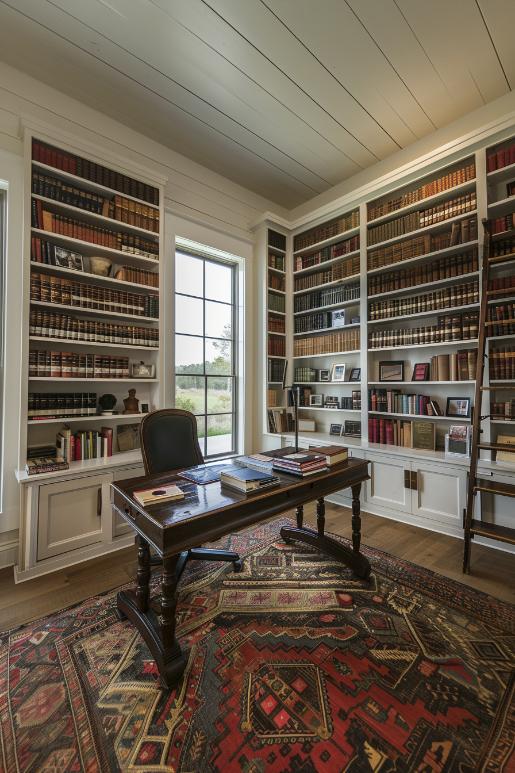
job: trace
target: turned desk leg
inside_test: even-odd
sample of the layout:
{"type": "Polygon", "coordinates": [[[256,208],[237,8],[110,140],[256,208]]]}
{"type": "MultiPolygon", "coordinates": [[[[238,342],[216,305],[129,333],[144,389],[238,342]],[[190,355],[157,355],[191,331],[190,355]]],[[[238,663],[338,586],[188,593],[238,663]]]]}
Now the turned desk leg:
{"type": "Polygon", "coordinates": [[[351,487],[352,495],[352,538],[353,550],[355,553],[359,553],[360,548],[361,536],[360,498],[361,483],[359,483],[351,487]]]}
{"type": "Polygon", "coordinates": [[[304,509],[303,505],[299,505],[296,509],[296,516],[297,528],[301,529],[303,525],[303,519],[304,509]]]}
{"type": "Polygon", "coordinates": [[[138,544],[138,558],[137,581],[136,592],[135,592],[138,609],[142,612],[148,612],[149,596],[149,585],[151,573],[150,556],[150,552],[148,542],[138,534],[137,540],[138,544]]]}
{"type": "Polygon", "coordinates": [[[163,572],[161,586],[161,593],[160,614],[158,619],[161,642],[164,650],[171,648],[176,644],[175,635],[176,620],[175,615],[177,603],[177,586],[178,582],[177,573],[177,565],[180,555],[170,557],[163,559],[163,572]]]}
{"type": "Polygon", "coordinates": [[[325,532],[325,502],[323,497],[317,499],[316,511],[317,515],[317,529],[319,537],[323,537],[325,532]]]}

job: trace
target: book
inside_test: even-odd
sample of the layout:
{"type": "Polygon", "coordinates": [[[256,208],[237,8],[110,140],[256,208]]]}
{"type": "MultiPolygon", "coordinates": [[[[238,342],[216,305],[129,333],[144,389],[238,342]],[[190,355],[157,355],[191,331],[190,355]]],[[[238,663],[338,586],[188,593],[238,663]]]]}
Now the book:
{"type": "Polygon", "coordinates": [[[303,476],[317,473],[323,470],[327,469],[326,459],[325,455],[309,452],[294,452],[279,457],[275,457],[273,463],[273,469],[292,474],[303,476]]]}
{"type": "Polygon", "coordinates": [[[28,460],[25,466],[25,470],[28,475],[32,475],[49,472],[65,470],[69,470],[69,464],[65,461],[59,460],[55,457],[49,456],[51,457],[36,457],[28,460]]]}
{"type": "Polygon", "coordinates": [[[259,490],[273,486],[279,485],[280,479],[273,474],[244,467],[242,468],[234,468],[226,472],[221,471],[220,478],[221,484],[245,493],[259,490]]]}
{"type": "Polygon", "coordinates": [[[166,502],[177,501],[184,499],[185,495],[183,491],[175,483],[154,488],[146,489],[135,491],[133,493],[134,498],[143,506],[166,502]]]}
{"type": "Polygon", "coordinates": [[[496,461],[507,462],[514,464],[515,462],[515,436],[503,435],[498,435],[497,438],[496,443],[500,445],[505,445],[508,447],[512,447],[514,451],[497,451],[496,457],[496,461]]]}
{"type": "Polygon", "coordinates": [[[178,473],[178,476],[184,479],[200,485],[206,485],[211,483],[220,481],[220,478],[222,471],[228,471],[234,469],[238,469],[235,465],[229,464],[214,464],[212,465],[201,465],[193,467],[178,473]]]}
{"type": "Polygon", "coordinates": [[[348,448],[342,446],[330,445],[325,446],[310,446],[309,449],[315,451],[319,454],[325,455],[326,459],[326,464],[330,467],[348,460],[348,448]]]}
{"type": "Polygon", "coordinates": [[[415,449],[435,451],[436,436],[435,435],[435,423],[428,421],[413,420],[412,424],[411,433],[412,447],[415,449]]]}

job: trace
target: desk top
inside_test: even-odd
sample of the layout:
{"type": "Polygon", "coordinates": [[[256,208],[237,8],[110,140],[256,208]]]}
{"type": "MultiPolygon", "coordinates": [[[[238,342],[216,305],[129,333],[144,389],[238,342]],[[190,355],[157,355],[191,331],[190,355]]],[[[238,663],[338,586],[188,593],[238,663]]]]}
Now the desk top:
{"type": "Polygon", "coordinates": [[[161,554],[168,554],[198,545],[313,500],[330,494],[368,479],[368,461],[353,458],[322,472],[302,478],[273,471],[281,481],[278,486],[248,495],[222,487],[219,481],[205,485],[197,485],[177,477],[176,471],[172,474],[128,479],[111,484],[114,509],[161,554]],[[186,493],[185,499],[179,501],[142,506],[132,496],[133,491],[160,486],[175,480],[186,493]]]}

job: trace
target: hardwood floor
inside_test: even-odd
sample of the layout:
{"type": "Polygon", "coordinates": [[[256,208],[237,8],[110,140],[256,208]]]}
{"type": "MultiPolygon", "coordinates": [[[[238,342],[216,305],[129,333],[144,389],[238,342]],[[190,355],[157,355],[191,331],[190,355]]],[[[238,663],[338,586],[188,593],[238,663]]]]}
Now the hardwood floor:
{"type": "MultiPolygon", "coordinates": [[[[462,551],[463,541],[369,514],[362,514],[362,543],[413,562],[501,599],[515,604],[515,556],[478,545],[473,545],[471,572],[468,576],[461,573],[462,551]]],[[[0,570],[0,630],[5,630],[46,615],[133,580],[136,567],[136,548],[128,548],[102,558],[97,559],[33,580],[15,585],[12,568],[0,570]]],[[[326,510],[326,530],[350,537],[350,513],[348,509],[328,504],[326,510]]],[[[305,509],[305,521],[315,523],[314,505],[305,509]]]]}

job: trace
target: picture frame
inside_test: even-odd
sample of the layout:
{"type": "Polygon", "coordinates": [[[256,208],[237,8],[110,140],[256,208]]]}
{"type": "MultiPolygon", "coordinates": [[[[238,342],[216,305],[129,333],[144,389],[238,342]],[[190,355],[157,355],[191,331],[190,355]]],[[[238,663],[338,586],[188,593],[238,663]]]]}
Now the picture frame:
{"type": "Polygon", "coordinates": [[[412,382],[419,381],[428,381],[430,373],[430,363],[416,363],[413,367],[412,382]]]}
{"type": "Polygon", "coordinates": [[[331,312],[331,319],[332,323],[331,327],[335,328],[344,327],[346,323],[346,313],[345,308],[341,309],[335,310],[331,312]]]}
{"type": "Polygon", "coordinates": [[[318,374],[319,376],[318,380],[321,382],[329,382],[330,380],[330,369],[320,369],[318,374]]]}
{"type": "Polygon", "coordinates": [[[352,368],[350,373],[349,382],[360,382],[361,378],[361,368],[352,368]]]}
{"type": "Polygon", "coordinates": [[[340,423],[331,423],[330,426],[329,435],[336,436],[341,436],[342,434],[343,429],[343,425],[340,423]]]}
{"type": "Polygon", "coordinates": [[[404,361],[388,361],[379,361],[379,382],[391,382],[404,381],[404,361]]]}
{"type": "Polygon", "coordinates": [[[146,364],[142,362],[137,363],[131,363],[131,378],[155,378],[155,364],[146,364]]]}
{"type": "Polygon", "coordinates": [[[470,451],[471,429],[470,425],[450,425],[448,431],[445,435],[445,456],[452,458],[466,458],[470,456],[470,451]]]}
{"type": "Polygon", "coordinates": [[[309,397],[309,405],[312,406],[319,407],[323,407],[323,395],[314,394],[310,394],[309,397]]]}
{"type": "Polygon", "coordinates": [[[346,365],[344,364],[335,363],[332,367],[331,380],[333,382],[345,382],[345,373],[346,365]]]}
{"type": "Polygon", "coordinates": [[[446,410],[446,416],[451,417],[467,419],[471,417],[471,398],[467,397],[447,397],[446,410]]]}
{"type": "Polygon", "coordinates": [[[435,451],[436,447],[436,429],[434,421],[421,420],[417,419],[412,421],[412,448],[422,450],[426,450],[435,451]]]}
{"type": "Polygon", "coordinates": [[[56,267],[61,268],[84,272],[84,263],[82,255],[57,245],[55,245],[53,251],[53,262],[56,267]]]}

